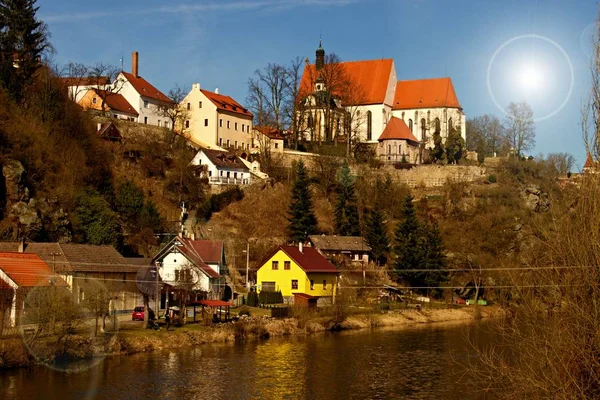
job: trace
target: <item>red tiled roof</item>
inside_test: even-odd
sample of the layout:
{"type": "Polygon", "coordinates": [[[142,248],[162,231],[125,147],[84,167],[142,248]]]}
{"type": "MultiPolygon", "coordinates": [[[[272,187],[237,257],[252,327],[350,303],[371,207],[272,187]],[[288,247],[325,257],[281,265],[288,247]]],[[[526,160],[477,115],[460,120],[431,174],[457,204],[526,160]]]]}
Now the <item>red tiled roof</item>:
{"type": "Polygon", "coordinates": [[[431,79],[427,79],[403,81],[398,81],[396,89],[393,107],[394,110],[403,109],[428,108],[442,107],[461,108],[454,89],[452,82],[450,78],[435,78],[431,79]]]}
{"type": "Polygon", "coordinates": [[[218,150],[201,148],[201,150],[213,164],[217,167],[235,169],[247,171],[248,167],[241,160],[238,156],[230,152],[218,150]]]}
{"type": "Polygon", "coordinates": [[[106,76],[101,76],[97,77],[65,77],[60,79],[63,84],[67,86],[87,86],[106,85],[110,84],[110,79],[106,76]]]}
{"type": "Polygon", "coordinates": [[[189,245],[192,246],[196,253],[199,254],[203,261],[207,263],[219,263],[222,261],[223,247],[223,241],[217,240],[188,240],[189,245]]]}
{"type": "Polygon", "coordinates": [[[104,99],[104,104],[111,109],[114,110],[138,116],[138,113],[124,97],[119,93],[113,93],[109,91],[97,89],[90,89],[97,93],[100,97],[104,99]]]}
{"type": "MultiPolygon", "coordinates": [[[[393,59],[382,59],[380,60],[370,60],[346,62],[339,63],[351,81],[355,83],[362,99],[358,102],[362,105],[375,104],[384,104],[393,63],[393,59]]],[[[300,85],[300,90],[301,96],[305,96],[313,92],[313,88],[314,82],[318,76],[315,65],[311,63],[305,67],[300,85]]]]}
{"type": "Polygon", "coordinates": [[[219,278],[220,276],[216,271],[206,264],[197,248],[198,247],[202,247],[202,245],[198,245],[194,242],[202,242],[200,241],[196,241],[179,237],[178,240],[184,245],[178,249],[198,267],[204,271],[209,277],[214,278],[219,278]]]}
{"type": "Polygon", "coordinates": [[[201,88],[201,92],[216,106],[218,110],[222,111],[226,111],[242,115],[251,118],[254,116],[250,112],[231,97],[219,94],[202,89],[201,88]]]}
{"type": "Polygon", "coordinates": [[[56,285],[67,286],[66,282],[56,274],[54,274],[50,268],[41,258],[34,254],[16,253],[2,252],[0,255],[0,269],[13,281],[20,287],[51,286],[52,284],[56,285]]]}
{"type": "Polygon", "coordinates": [[[211,307],[228,306],[232,306],[232,304],[228,302],[220,300],[201,300],[199,301],[191,302],[187,304],[188,306],[201,305],[211,307]]]}
{"type": "MultiPolygon", "coordinates": [[[[280,250],[284,252],[297,264],[306,272],[339,273],[339,270],[332,264],[315,248],[304,246],[302,253],[297,246],[280,246],[276,249],[275,253],[280,250]]],[[[272,257],[273,254],[268,258],[272,257]]]]}
{"type": "Polygon", "coordinates": [[[97,133],[98,136],[107,139],[115,139],[119,140],[123,138],[120,132],[116,126],[113,122],[109,122],[107,123],[102,123],[100,129],[97,133]]]}
{"type": "Polygon", "coordinates": [[[386,127],[381,135],[378,140],[380,141],[393,139],[406,140],[418,143],[417,139],[410,130],[406,124],[402,119],[395,117],[391,117],[386,126],[386,127]]]}
{"type": "Polygon", "coordinates": [[[254,126],[253,129],[272,139],[276,140],[280,139],[280,140],[284,139],[282,134],[281,131],[273,127],[265,126],[254,126]]]}
{"type": "Polygon", "coordinates": [[[593,159],[590,153],[587,153],[586,162],[585,160],[584,168],[592,168],[596,166],[596,164],[593,159]]]}
{"type": "Polygon", "coordinates": [[[137,77],[130,73],[123,71],[121,72],[139,94],[142,96],[158,100],[169,103],[174,103],[171,99],[160,91],[139,75],[137,77]]]}

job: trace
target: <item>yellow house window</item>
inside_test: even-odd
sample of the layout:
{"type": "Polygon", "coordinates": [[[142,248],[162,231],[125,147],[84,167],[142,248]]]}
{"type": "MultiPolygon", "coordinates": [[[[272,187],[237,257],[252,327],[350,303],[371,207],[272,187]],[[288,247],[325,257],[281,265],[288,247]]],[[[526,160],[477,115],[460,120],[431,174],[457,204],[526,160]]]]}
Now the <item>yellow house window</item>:
{"type": "Polygon", "coordinates": [[[314,290],[314,280],[310,280],[310,290],[314,290]]]}
{"type": "Polygon", "coordinates": [[[291,265],[290,261],[284,261],[284,270],[289,270],[291,269],[291,265]]]}
{"type": "Polygon", "coordinates": [[[274,270],[278,270],[278,261],[272,261],[272,269],[274,270]]]}
{"type": "Polygon", "coordinates": [[[323,280],[323,289],[326,290],[327,284],[326,280],[323,280]]]}
{"type": "Polygon", "coordinates": [[[293,290],[297,290],[298,288],[298,280],[292,280],[291,283],[291,289],[293,290]]]}

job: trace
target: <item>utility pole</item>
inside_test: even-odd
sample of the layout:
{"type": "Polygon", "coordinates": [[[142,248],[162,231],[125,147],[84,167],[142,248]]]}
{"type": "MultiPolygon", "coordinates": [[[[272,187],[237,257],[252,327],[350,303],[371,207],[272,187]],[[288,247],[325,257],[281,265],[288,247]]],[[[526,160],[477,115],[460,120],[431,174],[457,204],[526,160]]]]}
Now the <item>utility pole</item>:
{"type": "Polygon", "coordinates": [[[246,287],[248,291],[250,289],[249,278],[249,241],[247,241],[247,246],[246,253],[247,257],[246,270],[246,287]]]}
{"type": "Polygon", "coordinates": [[[155,294],[155,317],[158,318],[159,306],[159,270],[160,262],[156,260],[155,267],[155,277],[156,281],[155,294]]]}
{"type": "Polygon", "coordinates": [[[49,254],[52,256],[52,272],[55,273],[55,256],[62,256],[62,253],[53,253],[55,252],[49,254]]]}

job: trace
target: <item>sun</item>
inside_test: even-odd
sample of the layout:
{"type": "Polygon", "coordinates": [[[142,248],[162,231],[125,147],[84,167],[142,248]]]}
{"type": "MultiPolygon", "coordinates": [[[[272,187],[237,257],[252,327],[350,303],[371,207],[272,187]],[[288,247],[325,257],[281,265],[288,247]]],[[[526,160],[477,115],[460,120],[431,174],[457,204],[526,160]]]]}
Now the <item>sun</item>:
{"type": "Polygon", "coordinates": [[[517,72],[517,82],[521,90],[528,94],[539,93],[542,89],[544,85],[545,81],[545,75],[543,67],[540,66],[533,63],[524,63],[518,67],[517,72]]]}

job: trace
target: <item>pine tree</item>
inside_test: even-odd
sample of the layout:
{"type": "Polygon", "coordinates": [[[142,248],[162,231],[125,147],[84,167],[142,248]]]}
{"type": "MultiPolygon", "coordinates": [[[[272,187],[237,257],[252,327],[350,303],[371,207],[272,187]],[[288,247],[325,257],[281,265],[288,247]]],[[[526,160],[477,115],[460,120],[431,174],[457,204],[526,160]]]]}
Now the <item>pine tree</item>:
{"type": "Polygon", "coordinates": [[[434,162],[441,161],[444,159],[445,153],[444,145],[443,144],[441,135],[439,131],[435,131],[432,137],[433,139],[434,145],[433,149],[430,149],[430,153],[431,157],[434,162]]]}
{"type": "Polygon", "coordinates": [[[317,232],[317,222],[314,214],[312,200],[309,185],[309,177],[303,162],[299,161],[297,169],[296,178],[292,190],[291,201],[289,211],[289,219],[288,234],[291,239],[297,242],[305,240],[308,235],[313,234],[317,232]]]}
{"type": "Polygon", "coordinates": [[[387,227],[381,210],[376,206],[368,215],[366,227],[366,240],[368,245],[370,246],[374,261],[379,265],[385,265],[387,261],[387,256],[390,249],[390,245],[387,233],[387,227]]]}
{"type": "Polygon", "coordinates": [[[40,59],[43,53],[51,47],[48,41],[44,23],[35,19],[39,7],[35,6],[36,0],[0,0],[0,84],[7,88],[9,92],[15,99],[20,100],[24,87],[31,82],[34,74],[40,66],[40,59]]]}
{"type": "Polygon", "coordinates": [[[438,272],[427,272],[423,283],[426,286],[433,287],[437,287],[448,279],[448,275],[447,271],[443,271],[447,266],[447,262],[443,247],[443,242],[436,222],[426,227],[425,256],[425,269],[432,270],[441,270],[438,272]]]}
{"type": "Polygon", "coordinates": [[[424,268],[424,247],[423,232],[417,217],[413,203],[413,199],[410,195],[405,198],[405,202],[403,210],[403,220],[398,224],[395,235],[395,243],[394,250],[396,257],[395,265],[396,277],[400,280],[413,286],[420,285],[424,274],[420,272],[403,272],[403,270],[424,268]]]}
{"type": "Polygon", "coordinates": [[[359,217],[355,192],[354,181],[350,173],[350,170],[346,162],[342,167],[338,180],[339,184],[338,197],[335,209],[336,227],[336,234],[344,236],[359,236],[360,234],[359,217]]]}
{"type": "Polygon", "coordinates": [[[446,142],[446,146],[445,150],[447,159],[449,164],[458,163],[462,156],[465,145],[465,141],[461,135],[461,127],[453,127],[450,132],[447,138],[446,142]]]}

